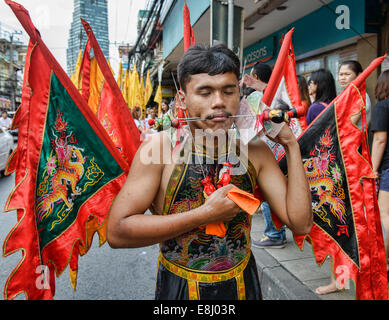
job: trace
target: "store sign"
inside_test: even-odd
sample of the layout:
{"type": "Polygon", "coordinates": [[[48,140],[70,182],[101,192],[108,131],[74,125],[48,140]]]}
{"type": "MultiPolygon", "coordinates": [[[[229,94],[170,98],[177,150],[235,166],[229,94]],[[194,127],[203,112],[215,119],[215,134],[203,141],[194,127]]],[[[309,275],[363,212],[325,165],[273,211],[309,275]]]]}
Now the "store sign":
{"type": "Polygon", "coordinates": [[[243,61],[245,69],[251,68],[255,63],[260,62],[264,62],[269,60],[273,58],[274,52],[274,43],[273,38],[267,38],[260,41],[246,48],[244,51],[243,61]]]}
{"type": "Polygon", "coordinates": [[[244,49],[244,53],[243,64],[247,58],[245,69],[251,68],[257,61],[269,61],[270,65],[274,63],[282,43],[283,37],[291,28],[295,29],[293,36],[293,44],[296,57],[307,54],[349,39],[357,37],[366,33],[366,19],[365,0],[334,0],[328,4],[273,33],[254,44],[244,49]]]}

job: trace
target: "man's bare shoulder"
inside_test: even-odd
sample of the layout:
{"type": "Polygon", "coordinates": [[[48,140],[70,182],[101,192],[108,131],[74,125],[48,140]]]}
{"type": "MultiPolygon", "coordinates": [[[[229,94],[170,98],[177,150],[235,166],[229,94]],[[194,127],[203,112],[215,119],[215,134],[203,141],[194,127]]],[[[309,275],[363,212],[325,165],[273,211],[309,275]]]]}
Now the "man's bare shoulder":
{"type": "Polygon", "coordinates": [[[172,151],[172,145],[170,139],[166,133],[162,131],[162,132],[157,133],[149,136],[144,140],[139,148],[138,153],[138,158],[143,164],[148,165],[161,165],[163,166],[166,162],[170,160],[171,155],[172,151]]]}
{"type": "Polygon", "coordinates": [[[266,152],[266,154],[269,150],[269,148],[267,144],[261,139],[258,138],[253,140],[248,143],[248,147],[249,153],[253,153],[255,155],[258,153],[266,152]]]}
{"type": "Polygon", "coordinates": [[[160,132],[156,133],[148,136],[144,139],[142,145],[146,145],[150,144],[155,145],[167,144],[167,146],[171,145],[171,143],[170,139],[164,130],[160,132]]]}
{"type": "Polygon", "coordinates": [[[249,159],[256,168],[258,170],[262,167],[264,162],[267,162],[272,159],[274,160],[274,157],[268,145],[262,139],[256,138],[258,139],[253,140],[248,143],[248,155],[249,159]]]}

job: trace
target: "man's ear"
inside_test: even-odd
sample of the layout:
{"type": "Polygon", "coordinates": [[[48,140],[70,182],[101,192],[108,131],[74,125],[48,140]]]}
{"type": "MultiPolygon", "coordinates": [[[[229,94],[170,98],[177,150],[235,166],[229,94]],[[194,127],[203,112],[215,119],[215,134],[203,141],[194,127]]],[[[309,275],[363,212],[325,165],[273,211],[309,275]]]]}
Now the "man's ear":
{"type": "Polygon", "coordinates": [[[181,88],[178,92],[178,96],[179,100],[178,102],[180,107],[182,110],[186,110],[186,95],[185,93],[181,88]]]}

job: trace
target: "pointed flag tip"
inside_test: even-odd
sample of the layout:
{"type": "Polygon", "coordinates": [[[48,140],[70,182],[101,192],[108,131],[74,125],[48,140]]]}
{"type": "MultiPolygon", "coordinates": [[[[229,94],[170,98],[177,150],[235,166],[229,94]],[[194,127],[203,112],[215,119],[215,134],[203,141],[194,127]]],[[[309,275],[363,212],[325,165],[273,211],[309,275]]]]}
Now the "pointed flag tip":
{"type": "Polygon", "coordinates": [[[16,2],[9,0],[4,0],[6,4],[12,8],[16,8],[21,9],[27,11],[22,5],[16,2]]]}

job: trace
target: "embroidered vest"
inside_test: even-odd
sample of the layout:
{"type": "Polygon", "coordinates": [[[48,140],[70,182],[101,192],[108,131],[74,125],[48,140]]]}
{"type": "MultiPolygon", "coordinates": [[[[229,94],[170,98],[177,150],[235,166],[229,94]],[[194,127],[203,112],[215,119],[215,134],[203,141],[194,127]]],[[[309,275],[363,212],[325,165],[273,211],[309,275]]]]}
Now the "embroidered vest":
{"type": "MultiPolygon", "coordinates": [[[[179,265],[195,270],[218,271],[229,269],[239,264],[250,252],[250,242],[251,216],[242,211],[231,221],[226,224],[227,232],[224,238],[206,234],[204,229],[198,228],[180,236],[163,242],[160,246],[161,254],[168,260],[179,265]]],[[[223,167],[222,163],[226,160],[226,154],[222,154],[220,159],[210,157],[202,150],[191,151],[186,158],[192,160],[175,166],[168,185],[163,213],[165,215],[189,211],[202,205],[205,201],[203,190],[203,186],[200,181],[207,175],[216,187],[220,171],[223,167]]],[[[238,151],[229,155],[228,160],[240,174],[231,176],[231,183],[247,192],[254,193],[256,186],[256,171],[248,160],[246,168],[237,155],[238,151]]]]}

